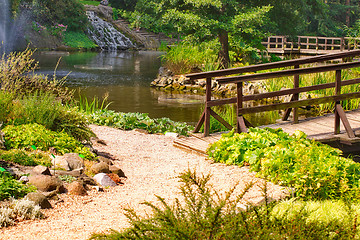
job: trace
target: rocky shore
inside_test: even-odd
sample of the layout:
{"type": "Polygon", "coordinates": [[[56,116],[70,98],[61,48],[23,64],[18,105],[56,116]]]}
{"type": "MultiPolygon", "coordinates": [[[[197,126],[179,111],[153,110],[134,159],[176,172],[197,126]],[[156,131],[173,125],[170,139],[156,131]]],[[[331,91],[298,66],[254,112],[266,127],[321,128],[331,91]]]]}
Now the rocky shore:
{"type": "MultiPolygon", "coordinates": [[[[193,81],[183,75],[175,75],[169,70],[161,66],[157,78],[151,82],[150,86],[164,91],[171,91],[189,93],[201,94],[205,94],[206,84],[206,79],[201,79],[193,81]]],[[[212,91],[215,95],[227,97],[236,96],[236,85],[232,84],[220,85],[215,78],[212,82],[212,91]]],[[[266,92],[266,88],[262,81],[258,81],[256,82],[245,82],[243,89],[243,93],[246,95],[257,94],[266,92]]]]}

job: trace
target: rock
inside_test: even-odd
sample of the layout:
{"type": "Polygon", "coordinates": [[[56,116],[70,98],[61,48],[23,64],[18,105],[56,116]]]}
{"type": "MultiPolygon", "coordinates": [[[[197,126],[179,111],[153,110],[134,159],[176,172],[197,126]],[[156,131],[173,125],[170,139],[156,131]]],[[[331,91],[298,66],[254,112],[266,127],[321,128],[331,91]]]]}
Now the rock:
{"type": "Polygon", "coordinates": [[[110,174],[107,174],[111,179],[112,180],[117,184],[120,184],[121,183],[121,179],[120,178],[117,174],[112,173],[108,173],[110,174]]]}
{"type": "Polygon", "coordinates": [[[93,145],[99,143],[97,144],[105,145],[106,147],[107,144],[105,140],[100,139],[96,137],[91,137],[90,140],[93,145]]]}
{"type": "Polygon", "coordinates": [[[96,181],[92,178],[86,175],[87,174],[82,174],[78,179],[78,181],[80,181],[84,184],[91,185],[95,185],[93,186],[97,185],[96,181]]]}
{"type": "Polygon", "coordinates": [[[32,169],[32,172],[35,174],[43,175],[47,175],[51,176],[51,174],[49,168],[41,165],[38,165],[32,169]]]}
{"type": "Polygon", "coordinates": [[[109,173],[110,171],[109,172],[109,167],[106,163],[102,162],[97,163],[93,164],[90,170],[94,173],[96,174],[101,173],[109,173]]]}
{"type": "Polygon", "coordinates": [[[98,186],[93,186],[93,189],[95,189],[95,191],[99,192],[103,192],[104,190],[102,187],[98,186]]]}
{"type": "Polygon", "coordinates": [[[110,166],[109,167],[109,171],[112,173],[116,174],[120,177],[126,177],[124,173],[121,169],[114,165],[110,166]]]}
{"type": "Polygon", "coordinates": [[[53,165],[55,168],[59,168],[63,170],[70,171],[76,169],[82,169],[85,167],[83,163],[83,159],[76,153],[67,153],[62,156],[56,156],[54,160],[53,158],[53,165]]]}
{"type": "Polygon", "coordinates": [[[19,180],[20,182],[25,183],[29,182],[29,180],[28,176],[21,176],[19,180]]]}
{"type": "Polygon", "coordinates": [[[52,208],[51,204],[50,203],[44,194],[37,192],[30,192],[32,193],[28,193],[26,196],[27,199],[34,202],[35,204],[40,206],[43,209],[47,209],[52,208]]]}
{"type": "Polygon", "coordinates": [[[70,171],[59,170],[55,170],[54,175],[58,176],[61,175],[69,175],[75,177],[80,177],[83,172],[83,169],[78,169],[70,171]]]}
{"type": "MultiPolygon", "coordinates": [[[[5,144],[4,135],[5,135],[1,130],[0,133],[0,149],[6,149],[5,144]]],[[[0,126],[1,128],[2,123],[0,126]]]]}
{"type": "Polygon", "coordinates": [[[99,173],[94,176],[95,181],[100,185],[104,187],[117,186],[117,185],[107,174],[103,173],[99,173]]]}
{"type": "Polygon", "coordinates": [[[57,193],[59,192],[57,188],[56,190],[55,190],[48,192],[42,192],[43,195],[46,196],[47,199],[58,200],[59,198],[57,197],[57,193]]]}
{"type": "Polygon", "coordinates": [[[101,162],[103,162],[107,164],[108,165],[112,165],[113,164],[111,160],[112,159],[107,158],[103,156],[98,156],[98,160],[101,162]]]}
{"type": "Polygon", "coordinates": [[[75,182],[70,183],[67,187],[69,194],[83,196],[87,195],[87,193],[83,185],[83,184],[78,181],[73,181],[75,182]]]}
{"type": "Polygon", "coordinates": [[[60,192],[64,192],[65,189],[61,180],[55,176],[43,175],[34,175],[29,177],[29,184],[31,184],[35,186],[38,190],[46,192],[57,190],[60,192]]]}
{"type": "Polygon", "coordinates": [[[108,6],[109,4],[108,0],[103,0],[99,3],[104,6],[108,6]]]}

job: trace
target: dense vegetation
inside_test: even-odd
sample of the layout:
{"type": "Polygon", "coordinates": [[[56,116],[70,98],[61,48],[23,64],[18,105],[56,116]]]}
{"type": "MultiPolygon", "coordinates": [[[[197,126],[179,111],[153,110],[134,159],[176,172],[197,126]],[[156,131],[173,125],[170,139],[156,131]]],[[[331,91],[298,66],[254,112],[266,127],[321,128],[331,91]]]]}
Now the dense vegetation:
{"type": "MultiPolygon", "coordinates": [[[[349,239],[358,238],[360,233],[356,221],[359,210],[359,205],[336,201],[315,202],[311,201],[306,202],[293,200],[282,202],[278,204],[266,204],[262,206],[256,206],[240,207],[245,193],[254,186],[250,182],[241,194],[234,195],[235,186],[222,195],[209,184],[210,176],[200,176],[189,170],[179,176],[182,184],[180,188],[181,198],[177,199],[171,205],[158,195],[158,204],[147,202],[143,203],[153,211],[150,217],[142,217],[132,209],[128,209],[126,214],[132,226],[121,232],[113,231],[107,234],[94,234],[91,239],[105,240],[126,239],[226,239],[349,239]]],[[[263,186],[264,195],[267,196],[266,187],[263,186]]]]}

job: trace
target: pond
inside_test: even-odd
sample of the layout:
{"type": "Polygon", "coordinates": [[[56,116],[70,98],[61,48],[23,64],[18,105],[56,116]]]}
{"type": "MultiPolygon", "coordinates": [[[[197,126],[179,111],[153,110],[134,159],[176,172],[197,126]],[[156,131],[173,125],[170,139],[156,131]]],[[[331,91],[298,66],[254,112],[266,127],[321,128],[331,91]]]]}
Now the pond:
{"type": "Polygon", "coordinates": [[[35,57],[39,62],[40,68],[38,72],[50,75],[53,75],[56,68],[56,75],[58,79],[68,75],[66,85],[74,89],[82,95],[87,97],[91,100],[95,96],[101,98],[108,93],[110,103],[109,109],[121,112],[136,112],[149,113],[150,117],[154,118],[167,117],[175,121],[187,122],[194,125],[198,120],[201,113],[201,107],[204,97],[197,95],[164,93],[150,87],[150,82],[156,78],[161,62],[160,56],[164,53],[153,51],[140,51],[130,52],[103,52],[99,53],[91,52],[76,53],[58,52],[36,52],[35,57]],[[58,68],[56,67],[59,60],[58,68]]]}
{"type": "MultiPolygon", "coordinates": [[[[101,98],[107,94],[110,103],[109,109],[121,112],[134,112],[149,113],[150,117],[154,118],[167,117],[175,121],[186,122],[193,125],[198,121],[203,108],[204,96],[187,94],[177,94],[160,91],[150,87],[150,82],[156,78],[159,69],[161,65],[161,58],[162,52],[150,51],[100,52],[79,52],[75,53],[61,52],[40,52],[35,53],[35,57],[39,62],[40,69],[37,72],[49,75],[54,75],[55,68],[57,78],[60,79],[67,76],[66,86],[76,90],[76,95],[86,96],[90,101],[95,96],[101,98]]],[[[264,117],[264,113],[245,117],[256,126],[272,123],[279,115],[271,113],[264,117]]]]}

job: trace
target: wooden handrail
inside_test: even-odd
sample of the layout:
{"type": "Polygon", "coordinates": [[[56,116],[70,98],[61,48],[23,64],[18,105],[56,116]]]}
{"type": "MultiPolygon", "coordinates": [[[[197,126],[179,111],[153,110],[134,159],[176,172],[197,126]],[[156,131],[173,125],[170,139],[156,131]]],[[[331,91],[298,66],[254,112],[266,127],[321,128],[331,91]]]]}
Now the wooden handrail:
{"type": "Polygon", "coordinates": [[[185,75],[192,80],[201,79],[211,77],[209,78],[231,75],[236,74],[240,74],[250,72],[254,72],[263,70],[267,70],[276,68],[291,67],[296,65],[300,65],[327,61],[347,57],[352,57],[360,55],[360,50],[352,50],[352,51],[337,53],[304,58],[299,59],[287,60],[285,61],[268,63],[236,68],[226,69],[206,72],[189,74],[185,75]]]}
{"type": "Polygon", "coordinates": [[[331,102],[335,102],[335,121],[334,134],[340,133],[340,121],[342,121],[349,137],[351,138],[355,137],[354,133],[339,102],[346,99],[360,98],[360,91],[351,93],[341,94],[341,86],[360,84],[360,78],[342,81],[341,78],[341,70],[360,66],[360,61],[319,66],[299,68],[300,65],[331,60],[341,58],[360,56],[360,50],[351,51],[293,60],[244,67],[233,69],[229,69],[186,75],[192,79],[196,79],[206,77],[206,104],[205,109],[194,131],[198,132],[204,123],[204,136],[209,135],[210,119],[211,115],[225,126],[230,129],[231,127],[228,123],[212,110],[211,107],[236,103],[237,105],[237,128],[239,132],[245,131],[250,124],[243,116],[243,114],[254,113],[275,110],[286,109],[283,119],[287,119],[292,109],[294,110],[294,123],[298,123],[298,115],[297,110],[300,106],[304,106],[331,102]],[[294,87],[290,89],[251,95],[243,95],[243,83],[246,81],[262,80],[274,78],[284,77],[287,76],[294,76],[294,87]],[[258,73],[237,76],[218,78],[217,81],[221,84],[235,83],[237,87],[237,97],[217,100],[211,99],[211,92],[212,78],[231,74],[248,72],[285,67],[291,67],[295,68],[272,72],[258,73]],[[299,87],[299,76],[305,74],[327,72],[330,71],[336,71],[334,82],[322,84],[299,87]],[[243,103],[247,101],[260,100],[266,98],[280,97],[278,96],[292,95],[290,102],[269,104],[261,106],[251,107],[243,107],[243,103]],[[299,100],[299,93],[325,89],[335,87],[335,94],[332,96],[327,96],[311,99],[299,100]]]}
{"type": "Polygon", "coordinates": [[[351,68],[360,66],[360,61],[356,62],[354,62],[339,64],[335,64],[316,67],[305,68],[297,69],[293,69],[271,72],[263,73],[247,75],[236,76],[232,77],[218,78],[217,80],[219,84],[236,83],[250,81],[260,80],[267,79],[284,77],[288,76],[292,76],[298,74],[307,74],[325,72],[338,70],[351,68]]]}

